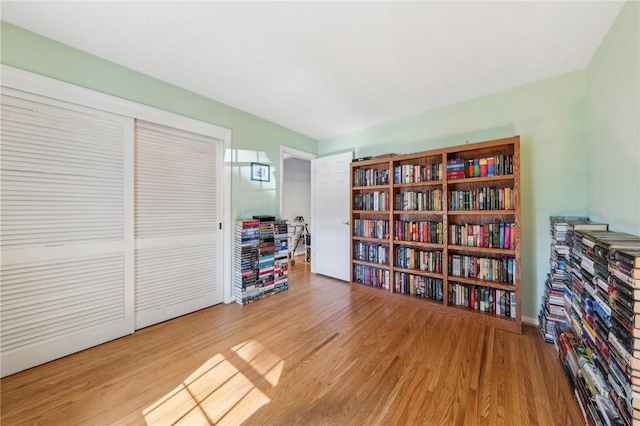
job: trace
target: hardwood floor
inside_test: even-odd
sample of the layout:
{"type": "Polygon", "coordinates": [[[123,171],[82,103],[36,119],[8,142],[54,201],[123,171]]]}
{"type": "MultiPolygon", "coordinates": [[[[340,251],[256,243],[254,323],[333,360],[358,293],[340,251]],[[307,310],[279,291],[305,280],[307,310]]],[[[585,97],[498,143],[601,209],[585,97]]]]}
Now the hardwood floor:
{"type": "Polygon", "coordinates": [[[347,425],[483,424],[490,425],[583,425],[582,419],[552,346],[543,341],[536,330],[526,326],[521,336],[351,291],[346,283],[309,273],[309,264],[300,261],[290,271],[290,290],[246,306],[220,305],[145,329],[128,336],[0,380],[2,425],[34,424],[59,425],[164,424],[347,425]]]}

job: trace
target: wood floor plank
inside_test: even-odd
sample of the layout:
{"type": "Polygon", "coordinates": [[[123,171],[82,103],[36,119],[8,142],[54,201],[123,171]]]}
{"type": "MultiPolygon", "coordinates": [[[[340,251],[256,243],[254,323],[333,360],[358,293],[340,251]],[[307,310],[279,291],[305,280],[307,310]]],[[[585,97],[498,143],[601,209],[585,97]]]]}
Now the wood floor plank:
{"type": "Polygon", "coordinates": [[[164,424],[333,425],[452,425],[575,425],[584,424],[552,346],[544,342],[534,328],[525,327],[521,336],[351,290],[346,283],[310,273],[308,262],[299,262],[290,269],[290,290],[246,306],[220,305],[147,328],[128,336],[5,378],[0,381],[0,418],[2,425],[149,425],[164,424]]]}

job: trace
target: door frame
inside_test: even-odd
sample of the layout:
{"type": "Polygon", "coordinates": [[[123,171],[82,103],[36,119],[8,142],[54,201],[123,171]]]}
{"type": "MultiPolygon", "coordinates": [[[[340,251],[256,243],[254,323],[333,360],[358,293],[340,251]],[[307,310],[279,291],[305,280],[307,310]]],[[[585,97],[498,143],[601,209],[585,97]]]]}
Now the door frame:
{"type": "MultiPolygon", "coordinates": [[[[280,145],[279,167],[280,173],[278,174],[279,194],[279,213],[281,218],[284,207],[284,193],[283,189],[284,177],[284,160],[290,158],[294,158],[309,161],[318,157],[317,155],[284,145],[280,145]]],[[[311,195],[311,211],[313,211],[313,192],[311,195]]]]}
{"type": "MultiPolygon", "coordinates": [[[[293,158],[310,161],[310,175],[311,173],[311,160],[318,158],[318,155],[284,145],[280,145],[279,171],[278,175],[279,193],[279,215],[282,220],[284,205],[284,165],[285,159],[293,158]]],[[[310,186],[310,213],[309,224],[313,230],[313,205],[314,207],[313,190],[311,183],[310,186]]],[[[313,239],[310,240],[313,247],[313,239]]]]}

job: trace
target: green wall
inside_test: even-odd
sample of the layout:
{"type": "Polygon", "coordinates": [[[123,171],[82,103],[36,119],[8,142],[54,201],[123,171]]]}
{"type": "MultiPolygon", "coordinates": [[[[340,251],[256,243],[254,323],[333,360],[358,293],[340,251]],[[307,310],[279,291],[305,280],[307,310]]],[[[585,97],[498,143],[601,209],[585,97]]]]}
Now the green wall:
{"type": "Polygon", "coordinates": [[[249,217],[255,214],[270,214],[279,215],[279,188],[278,184],[280,145],[284,145],[315,154],[317,150],[317,141],[247,113],[132,70],[25,30],[0,20],[1,63],[83,87],[230,129],[232,130],[232,152],[227,154],[227,159],[233,160],[232,179],[232,218],[249,217]],[[251,160],[271,164],[271,181],[267,183],[256,182],[249,179],[251,160]]]}
{"type": "Polygon", "coordinates": [[[640,2],[631,1],[626,3],[614,24],[596,52],[587,69],[587,147],[588,186],[587,197],[589,214],[593,219],[609,223],[610,229],[640,235],[640,2]]]}
{"type": "Polygon", "coordinates": [[[544,289],[544,280],[549,268],[549,215],[586,215],[610,223],[612,229],[640,234],[640,126],[639,3],[629,0],[586,69],[383,124],[319,142],[238,110],[5,23],[1,22],[2,63],[15,67],[231,129],[233,133],[233,217],[243,217],[258,213],[278,214],[278,160],[280,144],[322,155],[354,149],[356,157],[386,153],[406,153],[516,135],[521,137],[523,315],[531,319],[537,317],[544,289]],[[249,181],[249,165],[251,161],[271,163],[273,180],[268,184],[249,181]]]}
{"type": "Polygon", "coordinates": [[[545,278],[549,268],[550,243],[549,215],[586,215],[586,167],[585,132],[586,72],[578,71],[513,89],[493,94],[451,106],[386,123],[342,136],[319,141],[319,154],[323,155],[353,147],[356,157],[386,153],[407,153],[516,135],[521,136],[521,156],[522,282],[523,286],[522,303],[523,315],[531,319],[537,317],[543,295],[545,278]]]}

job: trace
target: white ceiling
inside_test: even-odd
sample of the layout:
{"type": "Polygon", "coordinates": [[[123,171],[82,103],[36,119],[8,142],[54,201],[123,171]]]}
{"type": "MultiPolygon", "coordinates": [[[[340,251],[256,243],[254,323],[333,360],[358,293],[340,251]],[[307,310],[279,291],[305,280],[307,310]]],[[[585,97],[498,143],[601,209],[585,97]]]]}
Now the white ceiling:
{"type": "Polygon", "coordinates": [[[5,21],[245,111],[319,140],[586,67],[624,3],[615,1],[503,2],[254,2],[15,2],[1,1],[1,18],[5,21]]]}

